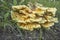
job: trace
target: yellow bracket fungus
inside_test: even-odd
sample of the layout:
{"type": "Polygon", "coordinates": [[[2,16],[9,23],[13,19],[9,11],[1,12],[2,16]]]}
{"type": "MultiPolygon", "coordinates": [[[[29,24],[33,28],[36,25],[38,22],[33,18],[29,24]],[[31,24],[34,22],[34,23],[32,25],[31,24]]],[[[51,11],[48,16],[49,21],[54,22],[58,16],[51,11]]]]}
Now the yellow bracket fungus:
{"type": "Polygon", "coordinates": [[[36,28],[42,28],[40,27],[49,28],[51,27],[55,24],[53,23],[58,23],[58,20],[55,16],[55,14],[57,10],[56,8],[51,8],[42,6],[38,6],[34,5],[32,5],[36,7],[33,8],[30,4],[31,7],[24,5],[18,5],[16,6],[12,6],[11,17],[13,21],[14,19],[17,23],[17,24],[19,27],[20,28],[27,30],[33,31],[35,27],[36,28]],[[33,10],[32,11],[32,9],[33,9],[33,10]]]}

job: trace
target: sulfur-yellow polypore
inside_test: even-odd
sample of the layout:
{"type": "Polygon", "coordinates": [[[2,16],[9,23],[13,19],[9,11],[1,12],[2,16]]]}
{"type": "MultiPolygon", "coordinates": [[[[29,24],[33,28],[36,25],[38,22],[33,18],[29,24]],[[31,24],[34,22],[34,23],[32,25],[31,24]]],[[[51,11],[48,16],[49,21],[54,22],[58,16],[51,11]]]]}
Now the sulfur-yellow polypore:
{"type": "Polygon", "coordinates": [[[58,20],[55,16],[55,14],[57,10],[56,8],[52,8],[40,6],[36,6],[33,8],[31,5],[31,7],[24,5],[18,5],[16,6],[12,6],[11,16],[12,20],[15,20],[16,21],[18,26],[23,29],[32,31],[37,28],[42,28],[40,27],[49,28],[51,27],[55,24],[53,23],[58,23],[58,20]],[[32,7],[33,9],[32,11],[32,7]]]}

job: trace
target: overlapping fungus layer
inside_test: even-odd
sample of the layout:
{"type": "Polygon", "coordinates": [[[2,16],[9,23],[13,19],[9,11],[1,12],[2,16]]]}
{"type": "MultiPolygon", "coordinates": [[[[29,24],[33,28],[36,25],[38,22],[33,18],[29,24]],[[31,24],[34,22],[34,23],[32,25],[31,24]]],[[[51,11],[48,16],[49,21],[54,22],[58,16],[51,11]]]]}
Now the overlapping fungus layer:
{"type": "Polygon", "coordinates": [[[12,19],[16,21],[18,26],[23,29],[30,30],[31,31],[35,28],[42,28],[40,27],[48,28],[54,25],[54,23],[57,23],[58,21],[56,17],[55,18],[55,14],[57,10],[56,8],[52,8],[41,6],[36,6],[36,4],[34,8],[34,4],[32,8],[32,6],[20,5],[16,5],[18,6],[12,6],[12,8],[11,15],[12,19]]]}

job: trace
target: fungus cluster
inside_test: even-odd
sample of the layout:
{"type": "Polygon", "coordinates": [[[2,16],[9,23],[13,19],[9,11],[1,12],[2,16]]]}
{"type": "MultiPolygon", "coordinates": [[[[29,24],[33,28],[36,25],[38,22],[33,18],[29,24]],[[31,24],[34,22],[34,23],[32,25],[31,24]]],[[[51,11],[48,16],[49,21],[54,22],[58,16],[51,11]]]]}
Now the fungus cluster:
{"type": "Polygon", "coordinates": [[[45,7],[43,6],[39,6],[35,4],[35,5],[30,6],[32,5],[29,6],[23,5],[12,6],[11,16],[12,20],[15,20],[16,21],[18,26],[23,29],[32,31],[33,29],[38,28],[44,27],[45,28],[49,28],[55,24],[53,23],[58,23],[58,20],[55,16],[55,14],[57,10],[56,8],[45,7]]]}

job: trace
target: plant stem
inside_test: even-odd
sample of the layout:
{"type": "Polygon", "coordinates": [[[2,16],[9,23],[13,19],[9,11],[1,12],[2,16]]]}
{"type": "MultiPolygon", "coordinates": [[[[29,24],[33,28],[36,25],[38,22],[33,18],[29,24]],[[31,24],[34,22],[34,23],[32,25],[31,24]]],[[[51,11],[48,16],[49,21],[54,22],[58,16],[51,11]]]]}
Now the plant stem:
{"type": "Polygon", "coordinates": [[[42,40],[42,29],[40,29],[40,40],[42,40]]]}

